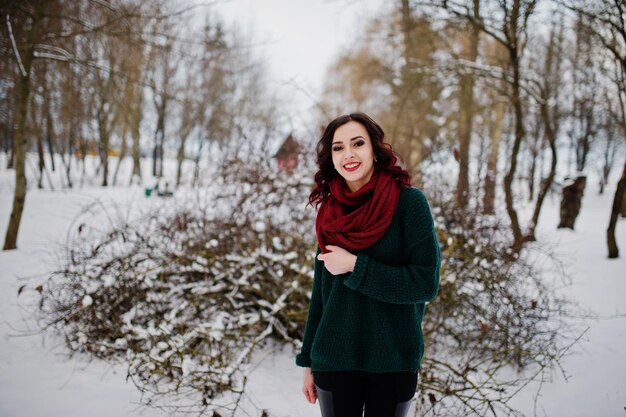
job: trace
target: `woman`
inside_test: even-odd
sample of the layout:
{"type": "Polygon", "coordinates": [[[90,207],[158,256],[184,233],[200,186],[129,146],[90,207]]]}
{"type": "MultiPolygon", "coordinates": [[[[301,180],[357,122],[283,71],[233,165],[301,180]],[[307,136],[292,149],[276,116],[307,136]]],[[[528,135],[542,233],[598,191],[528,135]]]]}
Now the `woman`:
{"type": "Polygon", "coordinates": [[[362,416],[364,408],[366,417],[405,417],[415,392],[424,346],[421,324],[427,302],[436,297],[439,287],[440,251],[428,202],[420,189],[410,187],[410,175],[396,163],[398,159],[389,144],[384,142],[384,132],[376,122],[362,112],[337,117],[328,125],[317,146],[318,171],[315,176],[315,185],[308,202],[319,207],[316,222],[318,246],[316,255],[313,288],[301,352],[296,357],[296,364],[305,368],[303,392],[309,402],[314,403],[319,398],[322,417],[343,417],[362,416]]]}

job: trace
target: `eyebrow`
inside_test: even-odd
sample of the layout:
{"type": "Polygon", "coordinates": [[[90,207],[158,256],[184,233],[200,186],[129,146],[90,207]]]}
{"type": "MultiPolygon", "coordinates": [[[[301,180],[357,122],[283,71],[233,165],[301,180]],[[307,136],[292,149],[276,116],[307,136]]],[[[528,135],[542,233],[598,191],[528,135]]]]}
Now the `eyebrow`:
{"type": "MultiPolygon", "coordinates": [[[[359,138],[364,139],[363,137],[359,135],[360,136],[356,136],[350,139],[350,141],[354,140],[359,138]]],[[[343,142],[336,141],[338,142],[333,142],[332,145],[336,144],[340,144],[343,142]]]]}

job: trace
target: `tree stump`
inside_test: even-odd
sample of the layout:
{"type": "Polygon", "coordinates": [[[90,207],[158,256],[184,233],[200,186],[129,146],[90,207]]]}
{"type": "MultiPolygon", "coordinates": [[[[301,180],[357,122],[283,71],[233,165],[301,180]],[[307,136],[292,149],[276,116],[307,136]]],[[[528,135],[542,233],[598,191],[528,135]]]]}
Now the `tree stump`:
{"type": "Polygon", "coordinates": [[[579,176],[575,178],[566,177],[566,180],[562,190],[562,198],[560,206],[560,222],[557,228],[569,228],[573,230],[575,221],[580,211],[582,198],[584,194],[584,189],[586,185],[586,176],[579,176]]]}

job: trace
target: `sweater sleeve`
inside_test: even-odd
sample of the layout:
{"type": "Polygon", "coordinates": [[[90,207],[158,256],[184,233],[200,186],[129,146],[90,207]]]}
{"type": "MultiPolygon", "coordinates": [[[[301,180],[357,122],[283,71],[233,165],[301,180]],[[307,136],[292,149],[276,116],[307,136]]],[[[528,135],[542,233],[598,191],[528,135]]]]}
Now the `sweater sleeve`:
{"type": "Polygon", "coordinates": [[[348,287],[380,301],[397,304],[406,304],[426,302],[435,298],[439,289],[440,259],[440,249],[429,204],[421,191],[417,189],[412,194],[403,219],[404,241],[404,253],[405,265],[399,266],[392,266],[377,261],[365,253],[359,251],[354,269],[345,280],[344,284],[348,287]]]}
{"type": "Polygon", "coordinates": [[[301,367],[311,367],[311,360],[310,356],[311,348],[323,310],[322,307],[321,284],[323,267],[323,262],[317,259],[317,255],[321,252],[319,245],[315,257],[315,261],[313,285],[311,299],[309,305],[308,316],[303,339],[301,351],[296,357],[296,364],[301,367]]]}

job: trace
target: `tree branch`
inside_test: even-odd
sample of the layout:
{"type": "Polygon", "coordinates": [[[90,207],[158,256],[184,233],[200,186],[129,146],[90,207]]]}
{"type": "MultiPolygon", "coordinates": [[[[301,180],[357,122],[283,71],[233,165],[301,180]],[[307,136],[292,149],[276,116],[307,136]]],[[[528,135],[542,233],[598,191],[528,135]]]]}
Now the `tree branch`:
{"type": "Polygon", "coordinates": [[[8,29],[9,35],[11,42],[12,47],[15,55],[20,72],[22,76],[22,77],[26,77],[27,75],[26,71],[23,65],[19,52],[17,48],[10,21],[10,17],[8,13],[6,16],[6,22],[8,29]]]}

